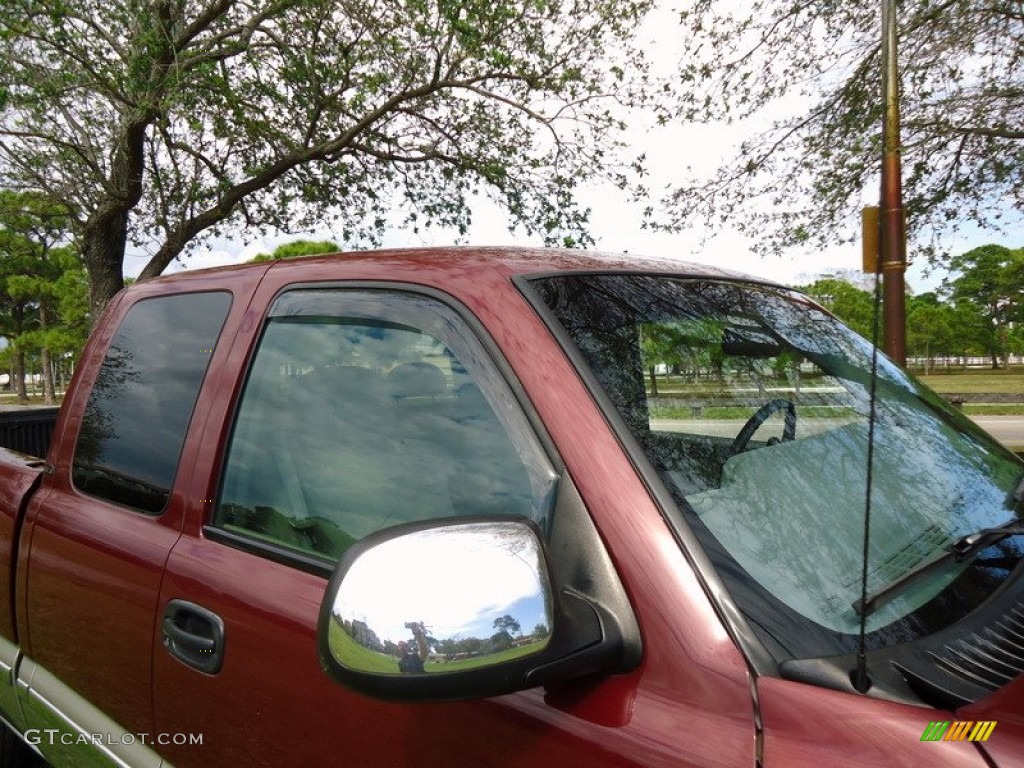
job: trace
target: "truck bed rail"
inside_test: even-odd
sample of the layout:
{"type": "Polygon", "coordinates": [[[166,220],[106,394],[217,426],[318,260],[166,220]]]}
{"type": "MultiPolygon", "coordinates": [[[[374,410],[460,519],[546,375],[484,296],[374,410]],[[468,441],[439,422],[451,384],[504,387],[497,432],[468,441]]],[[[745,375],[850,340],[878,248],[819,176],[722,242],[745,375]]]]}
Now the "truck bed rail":
{"type": "Polygon", "coordinates": [[[42,458],[46,456],[57,418],[59,407],[24,408],[0,411],[0,446],[25,454],[42,458]]]}

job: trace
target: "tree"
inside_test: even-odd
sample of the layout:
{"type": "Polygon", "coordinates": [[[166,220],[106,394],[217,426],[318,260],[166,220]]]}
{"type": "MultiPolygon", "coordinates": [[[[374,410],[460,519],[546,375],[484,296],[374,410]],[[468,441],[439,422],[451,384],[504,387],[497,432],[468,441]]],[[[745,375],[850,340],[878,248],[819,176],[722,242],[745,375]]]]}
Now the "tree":
{"type": "Polygon", "coordinates": [[[261,253],[252,258],[250,262],[261,262],[336,252],[342,249],[333,241],[317,241],[297,240],[278,246],[271,254],[261,253]]]}
{"type": "Polygon", "coordinates": [[[641,327],[640,339],[642,355],[649,377],[651,396],[659,395],[656,373],[658,365],[664,365],[671,370],[689,367],[695,380],[699,379],[702,368],[708,368],[720,379],[723,375],[724,354],[721,343],[723,328],[718,321],[694,320],[675,323],[649,323],[641,327]]]}
{"type": "Polygon", "coordinates": [[[951,262],[951,271],[957,276],[944,282],[946,288],[955,304],[972,307],[982,320],[979,330],[979,339],[990,357],[993,369],[999,368],[999,358],[1006,359],[1009,351],[1010,333],[1015,323],[1024,322],[1024,249],[1011,249],[998,245],[984,245],[955,257],[951,262]]]}
{"type": "Polygon", "coordinates": [[[1010,331],[1008,336],[1011,353],[1019,356],[1024,355],[1024,323],[1016,323],[1010,331]]]}
{"type": "Polygon", "coordinates": [[[873,334],[874,310],[874,299],[872,293],[857,286],[845,279],[833,276],[825,276],[808,285],[801,288],[855,331],[866,338],[871,339],[873,334]]]}
{"type": "Polygon", "coordinates": [[[926,358],[926,372],[930,372],[936,356],[945,356],[961,353],[963,349],[963,327],[958,335],[957,315],[952,306],[943,302],[933,291],[916,296],[910,296],[907,301],[906,344],[907,352],[913,356],[926,358]]]}
{"type": "Polygon", "coordinates": [[[498,631],[489,638],[488,653],[494,653],[507,650],[513,646],[513,639],[509,632],[503,629],[498,631]]]}
{"type": "Polygon", "coordinates": [[[643,54],[630,38],[652,0],[578,0],[574,2],[489,0],[139,0],[6,0],[0,7],[0,34],[7,54],[0,61],[0,186],[42,191],[74,212],[96,312],[122,286],[125,249],[129,243],[152,254],[140,277],[153,277],[206,236],[244,225],[246,231],[306,229],[340,219],[346,242],[378,242],[396,207],[412,227],[440,225],[467,231],[470,196],[481,190],[504,206],[513,221],[550,242],[586,242],[587,213],[573,205],[573,187],[583,178],[602,173],[625,185],[624,167],[613,164],[617,131],[623,127],[612,108],[613,101],[640,103],[646,71],[643,54]]]}
{"type": "Polygon", "coordinates": [[[70,222],[67,209],[37,194],[0,191],[0,304],[4,305],[6,319],[0,323],[0,332],[10,343],[19,400],[28,400],[25,386],[26,354],[38,354],[43,376],[45,403],[55,403],[53,354],[77,353],[84,344],[88,325],[84,291],[84,273],[76,251],[68,242],[70,222]]]}
{"type": "Polygon", "coordinates": [[[40,248],[31,273],[7,276],[8,291],[15,300],[23,302],[32,310],[32,326],[23,326],[22,331],[12,339],[16,347],[38,354],[43,383],[44,403],[55,403],[56,384],[55,375],[58,369],[64,374],[67,367],[59,362],[76,359],[87,341],[89,327],[87,279],[79,257],[73,247],[66,246],[47,250],[40,248]]]}
{"type": "Polygon", "coordinates": [[[642,355],[649,379],[649,394],[655,397],[659,396],[657,369],[660,364],[670,369],[678,368],[687,362],[687,353],[690,347],[685,344],[687,339],[685,332],[669,324],[648,324],[640,327],[640,339],[642,355]]]}
{"type": "MultiPolygon", "coordinates": [[[[694,0],[681,15],[688,55],[681,67],[678,111],[662,116],[666,120],[734,122],[759,117],[769,105],[784,115],[745,143],[712,178],[683,179],[670,197],[671,223],[680,226],[697,219],[727,223],[751,235],[756,247],[772,253],[791,246],[817,246],[856,239],[863,199],[876,200],[881,151],[880,7],[877,1],[813,2],[754,0],[737,13],[733,4],[694,0]]],[[[1008,212],[1018,216],[1024,206],[1024,129],[1024,17],[1019,4],[981,0],[903,0],[898,11],[901,87],[903,188],[910,232],[921,252],[940,258],[939,238],[965,222],[995,227],[1008,212]]]]}
{"type": "Polygon", "coordinates": [[[521,633],[521,625],[515,618],[507,614],[498,618],[493,621],[493,628],[501,632],[506,632],[509,636],[521,633]]]}

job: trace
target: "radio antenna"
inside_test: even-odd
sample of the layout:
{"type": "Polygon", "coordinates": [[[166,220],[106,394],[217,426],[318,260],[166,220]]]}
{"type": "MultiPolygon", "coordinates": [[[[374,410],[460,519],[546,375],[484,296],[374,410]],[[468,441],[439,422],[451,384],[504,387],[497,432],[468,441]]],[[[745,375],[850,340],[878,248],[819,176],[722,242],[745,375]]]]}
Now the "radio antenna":
{"type": "MultiPolygon", "coordinates": [[[[886,351],[897,365],[905,366],[905,225],[902,201],[899,112],[899,88],[897,58],[896,0],[882,0],[880,63],[883,101],[881,191],[875,242],[880,246],[874,256],[874,311],[873,315],[868,440],[860,604],[866,607],[870,540],[870,526],[876,418],[876,399],[880,321],[884,273],[886,351]]],[[[861,609],[856,668],[852,676],[853,687],[862,694],[870,688],[866,658],[866,621],[869,611],[861,609]]]]}
{"type": "MultiPolygon", "coordinates": [[[[863,537],[860,605],[867,605],[870,541],[870,531],[876,416],[876,402],[878,371],[878,363],[882,292],[880,274],[876,272],[874,280],[874,302],[872,325],[872,348],[869,393],[868,436],[863,537]]],[[[866,622],[869,611],[861,609],[860,613],[856,667],[852,677],[852,684],[857,692],[864,693],[872,686],[867,671],[866,648],[866,622]]]]}

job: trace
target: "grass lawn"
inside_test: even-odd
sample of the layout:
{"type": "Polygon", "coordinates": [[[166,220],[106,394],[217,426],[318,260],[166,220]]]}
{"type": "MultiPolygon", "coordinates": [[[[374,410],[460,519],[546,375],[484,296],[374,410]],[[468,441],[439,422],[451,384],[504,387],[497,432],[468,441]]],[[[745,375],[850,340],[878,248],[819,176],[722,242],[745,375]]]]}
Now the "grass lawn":
{"type": "MultiPolygon", "coordinates": [[[[16,393],[6,393],[0,393],[0,404],[5,405],[18,405],[19,403],[16,393]]],[[[29,394],[27,405],[45,405],[44,399],[42,395],[29,394]]],[[[62,396],[57,396],[57,405],[61,402],[62,396]]]]}
{"type": "MultiPolygon", "coordinates": [[[[1019,396],[1020,401],[995,403],[971,402],[963,404],[963,412],[969,415],[992,415],[1015,416],[1024,415],[1024,366],[1015,366],[1007,370],[994,370],[982,368],[972,368],[965,371],[961,368],[926,376],[915,373],[916,377],[940,395],[950,394],[1019,396]]],[[[699,418],[712,419],[745,418],[751,414],[751,408],[738,408],[727,402],[729,398],[722,395],[720,384],[708,381],[694,383],[674,377],[659,377],[659,389],[661,400],[652,402],[651,417],[665,419],[680,419],[699,418]],[[698,416],[688,403],[671,402],[673,398],[698,401],[706,401],[698,416]]],[[[832,415],[827,411],[834,410],[803,406],[802,413],[818,417],[832,415]]],[[[807,377],[804,384],[811,384],[814,377],[807,377]]]]}
{"type": "MultiPolygon", "coordinates": [[[[364,671],[392,674],[400,674],[397,656],[371,650],[360,645],[332,621],[329,627],[329,643],[336,657],[342,655],[355,662],[356,666],[364,671]]],[[[481,666],[494,664],[525,656],[544,648],[544,642],[533,645],[527,645],[483,656],[447,662],[428,661],[424,670],[429,673],[454,672],[481,666]]]]}
{"type": "Polygon", "coordinates": [[[352,660],[358,668],[364,671],[394,674],[400,674],[397,657],[368,649],[358,643],[345,632],[332,620],[328,629],[328,642],[336,659],[342,657],[352,660]]]}
{"type": "Polygon", "coordinates": [[[969,416],[1024,416],[1024,404],[988,403],[965,403],[962,407],[962,411],[969,416]]]}
{"type": "Polygon", "coordinates": [[[935,373],[926,376],[914,373],[918,378],[937,393],[1019,394],[1024,396],[1024,367],[1016,366],[1006,370],[976,369],[953,369],[948,373],[935,373]]]}
{"type": "Polygon", "coordinates": [[[473,658],[443,662],[431,662],[426,665],[426,672],[451,672],[499,663],[529,655],[543,648],[543,644],[527,645],[473,658]]]}
{"type": "MultiPolygon", "coordinates": [[[[656,419],[685,420],[696,418],[707,419],[721,419],[744,420],[748,419],[756,409],[757,403],[746,406],[710,406],[701,408],[699,414],[695,414],[692,407],[667,404],[651,403],[649,416],[656,419]]],[[[826,407],[810,405],[800,406],[800,415],[805,418],[841,418],[855,415],[855,411],[849,408],[841,407],[826,407]]]]}

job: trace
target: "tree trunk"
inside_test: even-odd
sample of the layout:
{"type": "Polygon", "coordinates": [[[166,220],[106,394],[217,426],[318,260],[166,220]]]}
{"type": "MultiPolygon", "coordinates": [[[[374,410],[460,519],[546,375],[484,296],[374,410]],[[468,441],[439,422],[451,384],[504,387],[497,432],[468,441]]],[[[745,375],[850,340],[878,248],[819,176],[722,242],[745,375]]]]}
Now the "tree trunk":
{"type": "Polygon", "coordinates": [[[14,383],[18,398],[18,402],[23,405],[28,403],[28,395],[26,386],[25,355],[23,350],[19,349],[15,352],[14,361],[14,383]]]}
{"type": "Polygon", "coordinates": [[[44,403],[48,405],[52,405],[56,403],[56,399],[52,363],[50,351],[48,347],[43,347],[40,354],[43,373],[44,403]]]}
{"type": "MultiPolygon", "coordinates": [[[[41,366],[43,370],[43,381],[44,403],[48,405],[52,405],[56,402],[54,385],[53,368],[50,351],[49,347],[43,346],[40,351],[41,366]]],[[[45,332],[49,325],[49,315],[47,306],[45,301],[41,301],[39,308],[39,321],[40,329],[45,332]]]]}
{"type": "Polygon", "coordinates": [[[124,286],[123,275],[123,266],[127,234],[128,212],[114,210],[95,214],[85,225],[82,238],[82,253],[89,277],[91,321],[94,326],[107,304],[124,286]]]}

